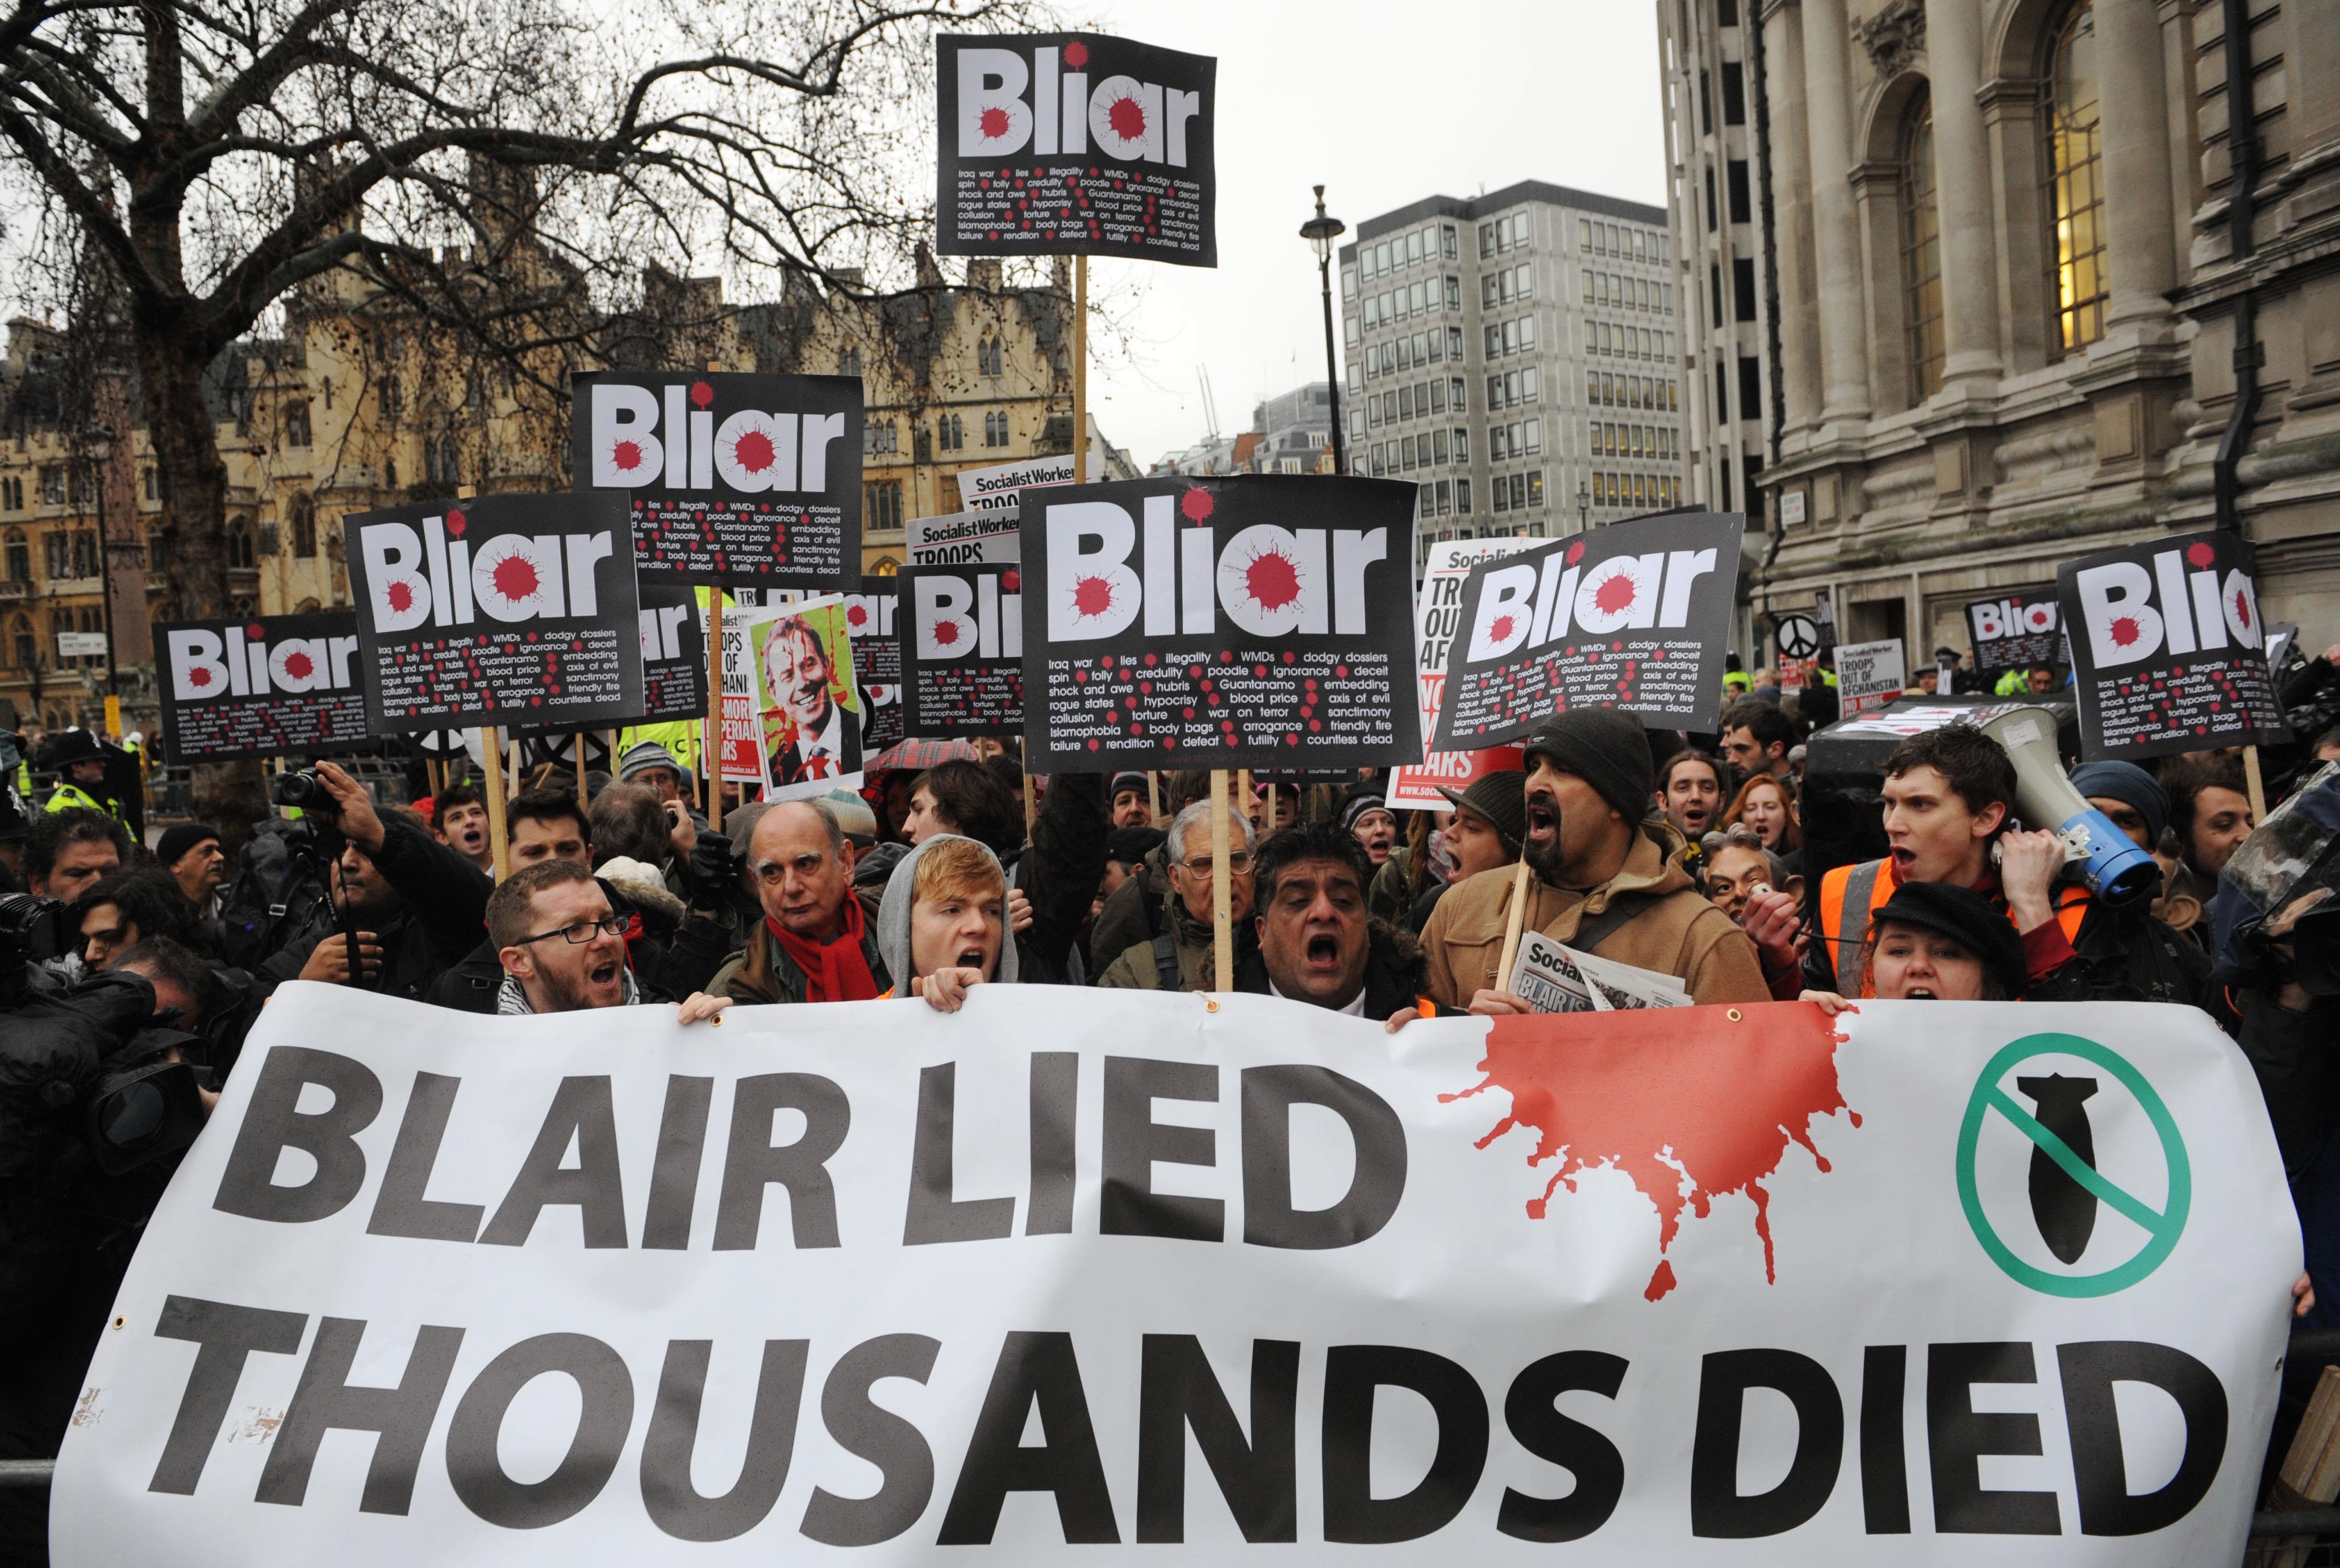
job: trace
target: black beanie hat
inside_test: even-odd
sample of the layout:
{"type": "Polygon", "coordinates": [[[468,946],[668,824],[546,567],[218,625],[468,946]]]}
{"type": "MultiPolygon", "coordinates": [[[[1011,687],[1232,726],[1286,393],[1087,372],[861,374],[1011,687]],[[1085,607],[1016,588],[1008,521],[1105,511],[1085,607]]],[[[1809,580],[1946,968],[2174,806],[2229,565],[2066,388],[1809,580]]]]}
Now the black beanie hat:
{"type": "Polygon", "coordinates": [[[1560,713],[1541,725],[1525,741],[1525,759],[1532,772],[1540,756],[1585,780],[1630,823],[1638,823],[1651,810],[1655,775],[1642,726],[1633,717],[1614,709],[1588,708],[1560,713]]]}
{"type": "Polygon", "coordinates": [[[1878,928],[1887,922],[1913,926],[1952,938],[1979,958],[1988,975],[1997,979],[2009,999],[2020,999],[2028,982],[2024,946],[2008,918],[1981,894],[1952,883],[1912,882],[1902,884],[1871,918],[1869,941],[1873,947],[1878,928]]]}
{"type": "Polygon", "coordinates": [[[222,837],[217,829],[203,824],[182,823],[165,829],[160,837],[156,849],[157,862],[165,868],[173,867],[191,850],[206,840],[217,840],[222,837]]]}

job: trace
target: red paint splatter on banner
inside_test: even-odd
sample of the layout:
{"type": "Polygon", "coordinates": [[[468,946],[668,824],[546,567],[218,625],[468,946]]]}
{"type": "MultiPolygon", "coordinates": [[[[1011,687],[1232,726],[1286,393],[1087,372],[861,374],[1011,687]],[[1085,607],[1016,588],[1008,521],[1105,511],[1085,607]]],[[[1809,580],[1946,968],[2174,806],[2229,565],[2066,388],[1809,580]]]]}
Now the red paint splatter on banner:
{"type": "Polygon", "coordinates": [[[1596,608],[1605,613],[1615,614],[1631,608],[1636,602],[1637,586],[1631,575],[1621,570],[1601,581],[1595,590],[1594,600],[1596,608]]]}
{"type": "Polygon", "coordinates": [[[947,648],[957,644],[961,635],[958,624],[955,620],[946,619],[936,623],[932,631],[932,638],[937,646],[947,648]]]}
{"type": "Polygon", "coordinates": [[[2246,630],[2251,626],[2251,611],[2248,595],[2238,589],[2235,597],[2235,602],[2237,619],[2240,625],[2246,630]]]}
{"type": "Polygon", "coordinates": [[[1191,521],[1200,523],[1211,516],[1215,509],[1215,500],[1207,491],[1197,487],[1189,489],[1180,497],[1179,511],[1191,521]]]}
{"type": "Polygon", "coordinates": [[[523,556],[514,552],[498,562],[491,577],[494,589],[505,600],[516,603],[536,593],[540,586],[539,575],[532,562],[523,556]]]}
{"type": "Polygon", "coordinates": [[[1005,137],[1010,129],[1010,118],[1004,109],[992,107],[983,110],[979,117],[979,130],[985,139],[997,139],[1005,137]]]}
{"type": "Polygon", "coordinates": [[[644,453],[640,443],[625,439],[615,443],[611,452],[612,465],[620,471],[630,471],[642,464],[644,453]]]}
{"type": "Polygon", "coordinates": [[[283,670],[286,675],[296,680],[305,680],[314,673],[314,662],[305,651],[295,650],[287,655],[283,662],[283,670]]]}
{"type": "Polygon", "coordinates": [[[1108,106],[1107,122],[1115,135],[1126,142],[1139,140],[1145,134],[1147,124],[1143,105],[1133,96],[1124,95],[1108,106]]]}
{"type": "Polygon", "coordinates": [[[2186,550],[2186,559],[2190,565],[2197,569],[2208,568],[2215,559],[2215,551],[2207,542],[2196,542],[2186,550]]]}
{"type": "Polygon", "coordinates": [[[2109,632],[2115,646],[2126,648],[2137,641],[2141,634],[2141,630],[2137,621],[2130,617],[2118,617],[2110,624],[2109,632]]]}
{"type": "Polygon", "coordinates": [[[760,473],[773,466],[777,454],[771,438],[762,431],[750,430],[739,436],[734,442],[733,459],[740,468],[750,473],[760,473]]]}
{"type": "Polygon", "coordinates": [[[188,682],[190,686],[199,689],[206,687],[212,682],[213,677],[209,670],[198,666],[188,670],[188,682]]]}
{"type": "Polygon", "coordinates": [[[412,591],[407,583],[401,581],[394,581],[388,586],[385,598],[392,612],[403,613],[411,609],[414,602],[412,591]]]}
{"type": "Polygon", "coordinates": [[[1300,585],[1296,565],[1284,553],[1270,551],[1255,556],[1245,569],[1245,588],[1248,594],[1263,610],[1274,611],[1292,604],[1299,598],[1300,585]]]}
{"type": "Polygon", "coordinates": [[[848,607],[847,616],[849,627],[858,630],[867,626],[868,620],[868,610],[866,605],[855,604],[848,607]]]}
{"type": "Polygon", "coordinates": [[[1073,593],[1075,612],[1085,619],[1105,615],[1113,606],[1112,582],[1102,577],[1093,575],[1078,579],[1074,585],[1073,593]]]}
{"type": "Polygon", "coordinates": [[[1517,627],[1516,618],[1507,614],[1499,616],[1489,628],[1491,638],[1499,641],[1510,639],[1517,627]]]}
{"type": "Polygon", "coordinates": [[[1076,70],[1083,68],[1088,61],[1089,55],[1085,44],[1076,41],[1066,45],[1063,51],[1063,60],[1067,66],[1076,70]]]}
{"type": "Polygon", "coordinates": [[[1843,1101],[1834,1058],[1840,1036],[1832,1020],[1811,1003],[1746,1007],[1742,1022],[1729,1023],[1719,1007],[1687,1015],[1668,1009],[1492,1019],[1480,1084],[1441,1100],[1451,1103],[1497,1087],[1511,1096],[1511,1110],[1476,1146],[1482,1149],[1522,1125],[1540,1134],[1528,1164],[1560,1163],[1542,1195],[1525,1205],[1530,1219],[1544,1218],[1552,1193],[1588,1168],[1623,1170],[1658,1212],[1660,1256],[1645,1294],[1655,1302],[1677,1283],[1664,1254],[1678,1233],[1685,1206],[1704,1219],[1717,1196],[1743,1192],[1755,1206],[1755,1229],[1763,1245],[1768,1279],[1777,1281],[1764,1180],[1776,1173],[1790,1140],[1810,1151],[1822,1174],[1831,1167],[1810,1139],[1812,1119],[1842,1111],[1855,1128],[1861,1120],[1843,1101]]]}

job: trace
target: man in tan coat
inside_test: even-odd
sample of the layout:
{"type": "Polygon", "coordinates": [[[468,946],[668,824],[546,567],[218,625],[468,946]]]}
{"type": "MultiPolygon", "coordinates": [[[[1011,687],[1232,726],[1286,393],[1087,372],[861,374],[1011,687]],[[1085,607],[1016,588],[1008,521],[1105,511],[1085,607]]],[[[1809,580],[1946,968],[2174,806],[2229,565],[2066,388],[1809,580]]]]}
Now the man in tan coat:
{"type": "MultiPolygon", "coordinates": [[[[1697,891],[1687,873],[1668,860],[1660,837],[1641,825],[1653,805],[1654,774],[1642,727],[1629,715],[1611,710],[1587,709],[1558,715],[1537,730],[1527,744],[1525,861],[1532,871],[1523,928],[1600,958],[1676,977],[1700,1005],[1770,1000],[1754,944],[1733,921],[1697,891]]],[[[1497,975],[1515,871],[1508,867],[1480,873],[1452,888],[1437,905],[1422,936],[1429,957],[1427,989],[1440,1007],[1485,1014],[1532,1011],[1497,975]]]]}

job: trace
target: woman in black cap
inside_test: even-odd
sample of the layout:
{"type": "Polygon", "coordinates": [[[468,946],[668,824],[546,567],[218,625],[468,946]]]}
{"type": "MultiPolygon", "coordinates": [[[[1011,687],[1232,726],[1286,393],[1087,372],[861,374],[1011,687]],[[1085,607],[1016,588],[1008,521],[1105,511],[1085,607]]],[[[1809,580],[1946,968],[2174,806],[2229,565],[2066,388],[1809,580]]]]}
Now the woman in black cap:
{"type": "MultiPolygon", "coordinates": [[[[2027,979],[2024,948],[2010,923],[1981,894],[1947,882],[1905,882],[1872,918],[1862,958],[1874,996],[1880,1000],[2002,1001],[2022,999],[2027,979]]],[[[1834,1015],[1849,1006],[1844,997],[1834,992],[1805,990],[1801,997],[1834,1015]]]]}

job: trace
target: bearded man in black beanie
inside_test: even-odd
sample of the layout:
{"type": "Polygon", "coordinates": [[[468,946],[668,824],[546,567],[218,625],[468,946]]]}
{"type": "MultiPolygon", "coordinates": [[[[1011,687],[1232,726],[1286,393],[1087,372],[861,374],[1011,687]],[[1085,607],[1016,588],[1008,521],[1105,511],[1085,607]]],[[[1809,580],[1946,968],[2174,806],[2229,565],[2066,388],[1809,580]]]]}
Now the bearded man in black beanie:
{"type": "MultiPolygon", "coordinates": [[[[1654,774],[1641,725],[1614,710],[1589,709],[1557,715],[1526,741],[1526,835],[1522,856],[1530,870],[1523,927],[1581,952],[1677,978],[1699,1005],[1764,1002],[1770,996],[1754,944],[1730,918],[1697,891],[1687,874],[1668,860],[1663,833],[1642,826],[1653,807],[1654,774]]],[[[1482,872],[1449,888],[1422,934],[1429,958],[1427,990],[1439,1006],[1483,1015],[1532,1011],[1496,973],[1515,882],[1512,867],[1482,872]]]]}

